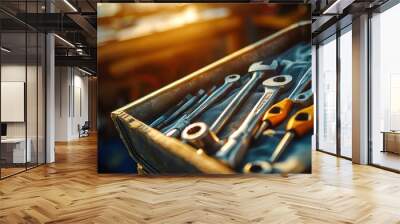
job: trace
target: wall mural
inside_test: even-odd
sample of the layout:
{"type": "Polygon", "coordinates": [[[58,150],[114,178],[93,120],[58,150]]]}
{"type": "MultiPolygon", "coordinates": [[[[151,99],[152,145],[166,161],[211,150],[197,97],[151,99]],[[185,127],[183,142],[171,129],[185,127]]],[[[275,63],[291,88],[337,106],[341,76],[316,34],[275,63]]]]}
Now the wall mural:
{"type": "Polygon", "coordinates": [[[140,174],[191,174],[274,173],[311,173],[311,141],[314,113],[311,85],[311,24],[309,5],[251,4],[211,3],[207,4],[185,3],[158,4],[154,3],[99,3],[98,9],[99,125],[98,172],[136,172],[140,174]]]}

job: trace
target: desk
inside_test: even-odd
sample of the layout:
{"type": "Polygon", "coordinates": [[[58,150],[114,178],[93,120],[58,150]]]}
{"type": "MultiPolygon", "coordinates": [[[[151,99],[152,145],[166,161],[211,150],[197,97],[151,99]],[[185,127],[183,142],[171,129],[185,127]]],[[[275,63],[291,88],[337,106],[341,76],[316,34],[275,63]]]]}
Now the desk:
{"type": "Polygon", "coordinates": [[[381,152],[390,152],[398,154],[400,154],[400,131],[384,131],[380,132],[383,134],[383,151],[381,152]]]}
{"type": "Polygon", "coordinates": [[[31,145],[32,143],[30,138],[27,138],[27,143],[26,152],[25,149],[25,138],[4,138],[6,139],[1,139],[1,148],[2,152],[1,153],[2,159],[6,159],[6,163],[20,163],[31,162],[31,145]]]}

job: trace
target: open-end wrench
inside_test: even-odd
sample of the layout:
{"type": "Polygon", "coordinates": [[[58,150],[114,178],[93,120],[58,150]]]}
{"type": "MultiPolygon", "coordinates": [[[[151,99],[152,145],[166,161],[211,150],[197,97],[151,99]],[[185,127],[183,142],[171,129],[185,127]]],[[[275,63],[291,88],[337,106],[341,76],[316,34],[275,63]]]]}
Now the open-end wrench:
{"type": "Polygon", "coordinates": [[[196,105],[200,101],[207,95],[205,90],[204,89],[200,89],[198,92],[183,105],[179,108],[169,117],[165,120],[159,125],[162,132],[166,132],[164,131],[167,130],[174,124],[168,124],[172,121],[179,118],[180,116],[184,116],[184,114],[189,113],[196,105]]]}
{"type": "MultiPolygon", "coordinates": [[[[310,96],[310,91],[303,95],[303,91],[311,84],[311,77],[312,75],[311,70],[311,66],[304,74],[296,86],[288,97],[273,105],[264,115],[262,119],[263,121],[260,127],[257,132],[254,136],[255,139],[257,139],[263,131],[269,127],[274,127],[278,125],[286,119],[293,106],[294,103],[297,103],[305,105],[310,102],[311,97],[310,96]]],[[[312,97],[312,90],[311,95],[312,97]]]]}
{"type": "Polygon", "coordinates": [[[216,157],[229,165],[234,168],[239,164],[247,151],[249,145],[254,133],[257,129],[261,121],[261,119],[266,110],[268,109],[280,92],[288,88],[292,81],[292,76],[288,75],[277,75],[279,76],[272,77],[262,82],[265,89],[264,93],[259,100],[255,106],[247,116],[238,129],[230,135],[226,143],[222,147],[216,154],[216,157]]]}
{"type": "Polygon", "coordinates": [[[251,78],[247,82],[240,90],[226,107],[214,122],[210,128],[211,132],[218,133],[230,118],[244,100],[248,96],[250,92],[259,82],[259,81],[264,79],[269,76],[274,75],[278,67],[278,62],[274,60],[270,65],[264,65],[262,61],[254,63],[249,67],[248,72],[252,73],[251,78]]]}
{"type": "Polygon", "coordinates": [[[294,103],[300,104],[308,106],[308,105],[312,104],[313,98],[313,92],[311,88],[303,92],[296,95],[292,98],[294,103]]]}
{"type": "Polygon", "coordinates": [[[228,92],[234,85],[236,83],[240,80],[240,75],[234,74],[226,77],[225,80],[224,84],[222,85],[217,89],[209,96],[196,108],[190,113],[183,116],[168,130],[167,129],[166,134],[167,136],[178,137],[183,129],[191,123],[199,114],[203,112],[216,102],[228,92]]]}
{"type": "Polygon", "coordinates": [[[195,96],[188,94],[175,106],[169,109],[163,114],[155,120],[148,126],[150,126],[154,128],[160,129],[171,120],[175,119],[180,114],[190,106],[194,101],[192,100],[195,96]]]}
{"type": "Polygon", "coordinates": [[[300,71],[301,73],[301,70],[306,69],[310,67],[311,67],[311,63],[308,61],[297,61],[285,60],[281,60],[279,64],[282,69],[281,72],[284,74],[290,74],[295,70],[301,69],[300,71]]]}

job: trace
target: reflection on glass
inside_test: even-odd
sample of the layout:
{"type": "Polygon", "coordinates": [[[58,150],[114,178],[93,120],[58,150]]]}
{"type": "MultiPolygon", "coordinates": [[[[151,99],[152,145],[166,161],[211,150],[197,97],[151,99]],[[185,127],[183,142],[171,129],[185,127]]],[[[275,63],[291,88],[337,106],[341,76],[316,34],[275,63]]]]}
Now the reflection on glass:
{"type": "Polygon", "coordinates": [[[341,134],[340,138],[341,146],[340,145],[341,155],[350,158],[352,157],[352,34],[351,30],[341,35],[340,40],[340,104],[340,108],[341,134]]]}
{"type": "Polygon", "coordinates": [[[27,32],[27,76],[26,85],[27,97],[26,101],[27,105],[26,109],[27,113],[27,142],[31,152],[30,155],[30,160],[28,160],[27,166],[28,168],[33,167],[37,165],[37,148],[38,150],[37,143],[37,72],[38,74],[37,66],[38,58],[37,45],[38,37],[36,32],[27,32]]]}
{"type": "Polygon", "coordinates": [[[400,45],[397,43],[400,38],[400,31],[392,27],[398,27],[398,21],[400,21],[400,5],[397,5],[382,13],[374,15],[372,19],[372,49],[371,100],[371,119],[372,123],[371,127],[372,141],[372,163],[393,169],[400,170],[400,107],[399,103],[400,87],[400,70],[398,52],[400,52],[400,45]]]}
{"type": "Polygon", "coordinates": [[[334,38],[333,40],[325,44],[319,46],[318,51],[318,103],[319,107],[318,112],[319,127],[318,128],[318,149],[332,153],[336,153],[336,41],[334,38]]]}
{"type": "Polygon", "coordinates": [[[3,126],[3,130],[1,144],[1,173],[2,177],[8,176],[25,170],[26,162],[30,162],[31,156],[30,146],[26,141],[25,99],[26,81],[26,32],[2,32],[1,37],[1,45],[9,50],[9,52],[1,51],[2,56],[1,59],[1,121],[3,126]]]}
{"type": "Polygon", "coordinates": [[[37,114],[38,112],[38,133],[37,137],[38,157],[37,155],[38,164],[42,164],[45,163],[45,68],[44,70],[45,64],[45,56],[46,58],[45,49],[45,35],[39,32],[38,37],[38,75],[37,79],[38,85],[37,87],[38,91],[38,106],[37,104],[38,109],[37,114]]]}
{"type": "MultiPolygon", "coordinates": [[[[31,28],[1,12],[0,17],[8,23],[0,23],[1,41],[0,40],[1,54],[0,62],[1,70],[1,121],[2,127],[1,132],[2,138],[0,148],[0,177],[3,178],[43,163],[45,162],[45,56],[45,35],[31,28]]],[[[25,13],[43,13],[45,10],[45,0],[39,1],[1,1],[0,6],[4,6],[21,16],[25,13]]]]}

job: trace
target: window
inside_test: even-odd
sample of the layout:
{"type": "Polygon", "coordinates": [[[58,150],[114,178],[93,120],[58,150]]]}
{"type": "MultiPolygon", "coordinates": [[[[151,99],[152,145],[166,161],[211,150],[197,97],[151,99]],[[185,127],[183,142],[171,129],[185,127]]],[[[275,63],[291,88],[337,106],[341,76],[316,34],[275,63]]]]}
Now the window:
{"type": "Polygon", "coordinates": [[[324,151],[332,153],[336,153],[336,95],[337,97],[336,88],[336,40],[334,36],[324,44],[319,45],[318,52],[318,89],[318,113],[317,118],[318,122],[318,149],[324,151]]]}
{"type": "Polygon", "coordinates": [[[352,158],[352,37],[351,26],[345,29],[340,37],[340,101],[340,155],[345,157],[352,158]]]}
{"type": "Polygon", "coordinates": [[[396,28],[400,19],[400,6],[399,4],[379,14],[374,15],[371,20],[371,61],[371,80],[370,115],[371,121],[370,129],[372,145],[371,155],[371,162],[376,165],[383,166],[391,169],[400,170],[400,102],[399,98],[400,92],[400,70],[398,52],[400,52],[400,46],[398,42],[400,39],[400,31],[396,28]]]}

